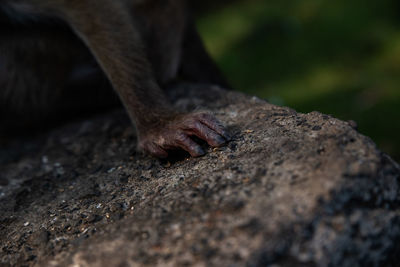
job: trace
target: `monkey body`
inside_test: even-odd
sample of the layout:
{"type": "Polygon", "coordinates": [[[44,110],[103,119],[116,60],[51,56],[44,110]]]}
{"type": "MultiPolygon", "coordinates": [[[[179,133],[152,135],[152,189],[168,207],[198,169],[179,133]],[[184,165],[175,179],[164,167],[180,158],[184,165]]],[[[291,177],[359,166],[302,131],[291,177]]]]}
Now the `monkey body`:
{"type": "Polygon", "coordinates": [[[169,149],[181,148],[187,151],[193,156],[198,156],[204,153],[199,146],[189,136],[196,136],[206,141],[213,146],[222,145],[229,137],[225,130],[213,116],[205,113],[183,114],[177,112],[169,104],[161,88],[179,76],[194,82],[207,82],[226,86],[217,69],[205,51],[186,9],[184,2],[180,0],[167,0],[163,1],[147,0],[140,1],[130,0],[0,0],[0,120],[11,123],[20,122],[33,122],[50,114],[69,115],[73,112],[82,112],[93,107],[102,108],[114,103],[110,88],[114,88],[138,131],[140,148],[157,157],[166,157],[169,149]]]}

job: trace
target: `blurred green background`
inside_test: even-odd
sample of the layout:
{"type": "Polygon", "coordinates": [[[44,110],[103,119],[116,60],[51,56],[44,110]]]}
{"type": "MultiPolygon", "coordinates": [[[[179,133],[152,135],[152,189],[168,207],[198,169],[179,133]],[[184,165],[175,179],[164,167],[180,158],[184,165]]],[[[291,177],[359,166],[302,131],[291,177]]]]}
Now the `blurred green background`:
{"type": "Polygon", "coordinates": [[[198,27],[209,51],[216,60],[235,89],[267,99],[271,103],[288,106],[302,112],[309,112],[315,110],[346,120],[353,120],[357,122],[360,132],[370,137],[377,143],[379,148],[389,154],[399,162],[400,158],[400,0],[394,0],[279,0],[238,0],[234,1],[222,1],[216,6],[216,2],[207,1],[197,6],[207,10],[201,11],[198,20],[198,27]]]}

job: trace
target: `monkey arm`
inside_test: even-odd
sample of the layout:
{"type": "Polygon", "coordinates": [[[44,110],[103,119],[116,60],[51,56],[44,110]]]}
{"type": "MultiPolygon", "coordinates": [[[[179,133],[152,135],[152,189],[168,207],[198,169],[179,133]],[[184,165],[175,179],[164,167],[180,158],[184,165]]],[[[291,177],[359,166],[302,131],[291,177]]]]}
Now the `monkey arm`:
{"type": "Polygon", "coordinates": [[[44,12],[59,17],[68,23],[89,48],[92,53],[119,95],[129,114],[139,128],[156,120],[160,115],[171,113],[172,109],[166,99],[161,89],[155,81],[150,64],[146,58],[142,41],[130,18],[126,8],[121,1],[97,0],[34,0],[35,4],[34,8],[43,8],[37,13],[44,12]]]}

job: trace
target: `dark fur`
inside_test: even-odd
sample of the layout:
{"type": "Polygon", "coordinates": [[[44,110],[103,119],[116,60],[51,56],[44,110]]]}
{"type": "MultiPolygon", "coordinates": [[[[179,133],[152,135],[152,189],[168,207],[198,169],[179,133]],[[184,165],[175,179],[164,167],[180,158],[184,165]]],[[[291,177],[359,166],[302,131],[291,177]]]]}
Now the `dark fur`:
{"type": "Polygon", "coordinates": [[[161,89],[164,85],[179,77],[196,82],[216,83],[222,86],[227,86],[218,70],[206,52],[189,16],[183,0],[0,0],[0,119],[7,128],[19,128],[23,125],[36,125],[45,118],[59,119],[66,116],[108,106],[114,103],[110,88],[114,88],[136,126],[139,134],[139,146],[150,154],[160,157],[166,157],[168,149],[183,148],[195,157],[202,154],[201,148],[189,137],[194,135],[205,140],[212,146],[222,145],[228,138],[222,126],[210,114],[180,114],[173,110],[161,89]]]}

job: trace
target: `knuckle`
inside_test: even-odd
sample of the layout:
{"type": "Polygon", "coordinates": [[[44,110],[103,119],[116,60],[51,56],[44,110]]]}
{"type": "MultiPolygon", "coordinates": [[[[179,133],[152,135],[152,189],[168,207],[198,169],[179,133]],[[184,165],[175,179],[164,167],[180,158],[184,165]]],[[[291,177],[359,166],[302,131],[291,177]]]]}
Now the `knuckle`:
{"type": "Polygon", "coordinates": [[[190,125],[192,126],[191,128],[199,130],[202,130],[203,128],[202,124],[198,121],[192,121],[194,122],[190,125]]]}
{"type": "Polygon", "coordinates": [[[210,119],[208,118],[212,117],[209,113],[205,112],[202,112],[198,114],[198,117],[201,119],[210,119]]]}
{"type": "Polygon", "coordinates": [[[187,140],[187,138],[185,134],[181,132],[177,133],[177,134],[175,138],[176,141],[181,143],[185,143],[187,140]]]}

